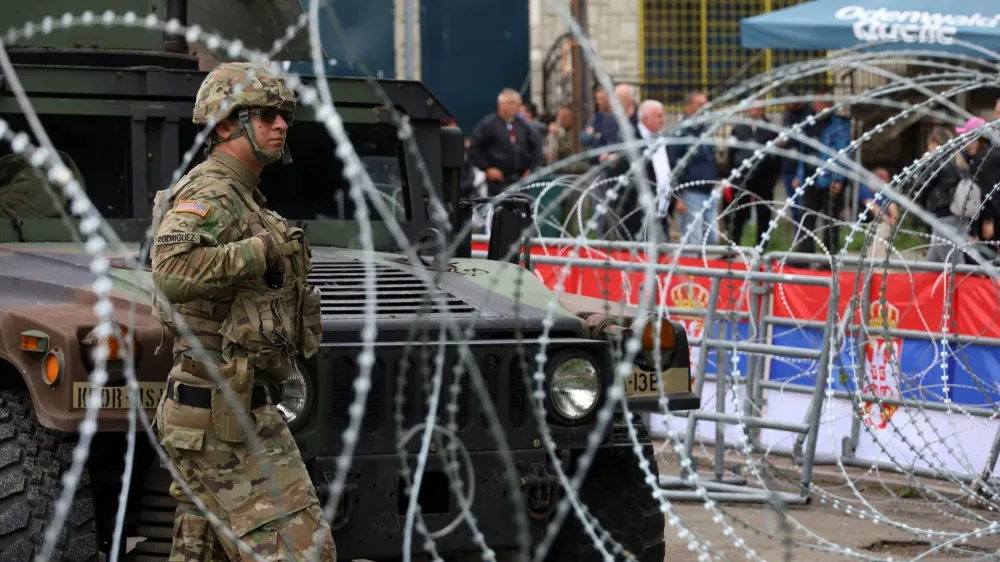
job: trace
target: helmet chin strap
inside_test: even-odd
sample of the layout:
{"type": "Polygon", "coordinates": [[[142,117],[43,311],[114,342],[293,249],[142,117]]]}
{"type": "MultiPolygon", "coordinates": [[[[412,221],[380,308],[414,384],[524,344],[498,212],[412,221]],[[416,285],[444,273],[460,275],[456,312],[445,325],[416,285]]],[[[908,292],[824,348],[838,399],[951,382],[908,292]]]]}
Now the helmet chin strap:
{"type": "Polygon", "coordinates": [[[252,131],[252,125],[250,119],[248,109],[240,109],[238,115],[238,130],[230,136],[230,140],[236,139],[242,136],[246,137],[252,149],[255,158],[264,166],[271,164],[280,160],[283,165],[291,164],[292,160],[287,144],[281,151],[270,151],[261,149],[257,144],[255,136],[252,131]]]}

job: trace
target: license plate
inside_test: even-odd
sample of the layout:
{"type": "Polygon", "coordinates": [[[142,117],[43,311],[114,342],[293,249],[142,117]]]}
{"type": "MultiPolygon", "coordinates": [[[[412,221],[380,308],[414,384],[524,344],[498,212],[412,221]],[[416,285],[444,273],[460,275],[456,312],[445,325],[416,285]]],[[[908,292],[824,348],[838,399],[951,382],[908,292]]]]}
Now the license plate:
{"type": "MultiPolygon", "coordinates": [[[[101,409],[129,409],[131,396],[127,386],[106,387],[106,386],[101,389],[102,398],[101,409]]],[[[143,409],[155,409],[166,386],[166,382],[138,382],[138,396],[143,409]]],[[[91,394],[97,389],[90,382],[79,382],[73,384],[73,409],[85,409],[91,394]]]]}
{"type": "Polygon", "coordinates": [[[654,395],[658,396],[659,392],[657,387],[658,383],[658,375],[654,372],[649,372],[636,368],[631,375],[629,375],[625,382],[625,393],[627,397],[637,396],[654,395]]]}

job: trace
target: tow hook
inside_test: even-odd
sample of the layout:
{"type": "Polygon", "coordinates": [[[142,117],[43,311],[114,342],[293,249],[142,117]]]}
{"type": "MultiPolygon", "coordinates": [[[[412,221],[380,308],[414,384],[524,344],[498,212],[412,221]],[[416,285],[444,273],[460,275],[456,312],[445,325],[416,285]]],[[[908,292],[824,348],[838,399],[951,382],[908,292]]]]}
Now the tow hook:
{"type": "MultiPolygon", "coordinates": [[[[356,484],[350,483],[345,483],[344,489],[338,502],[337,509],[331,522],[330,521],[331,530],[335,531],[341,529],[349,523],[353,510],[353,497],[356,493],[358,488],[356,484]]],[[[316,494],[321,504],[325,504],[328,501],[330,493],[330,485],[326,484],[321,484],[316,486],[316,494]]]]}
{"type": "Polygon", "coordinates": [[[545,519],[552,506],[553,489],[555,485],[542,464],[533,463],[529,472],[522,474],[520,481],[522,489],[526,489],[528,493],[528,512],[533,519],[540,520],[545,519]]]}

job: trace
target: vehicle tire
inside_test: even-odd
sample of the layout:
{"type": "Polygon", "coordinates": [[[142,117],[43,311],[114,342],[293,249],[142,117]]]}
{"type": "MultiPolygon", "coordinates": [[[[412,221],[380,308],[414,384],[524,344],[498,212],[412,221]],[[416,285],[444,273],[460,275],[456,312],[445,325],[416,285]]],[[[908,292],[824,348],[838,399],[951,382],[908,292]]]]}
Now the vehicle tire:
{"type": "MultiPolygon", "coordinates": [[[[44,543],[44,533],[54,513],[54,507],[63,489],[61,478],[71,465],[75,439],[72,435],[44,428],[37,421],[29,395],[23,392],[0,391],[0,560],[31,560],[44,543]]],[[[75,495],[51,560],[70,562],[95,562],[100,558],[91,483],[86,468],[82,473],[75,495]]]]}
{"type": "MultiPolygon", "coordinates": [[[[639,461],[630,447],[599,451],[595,457],[580,492],[580,496],[589,513],[620,547],[627,550],[640,562],[663,562],[665,555],[664,533],[665,529],[665,517],[659,508],[659,504],[652,496],[652,489],[645,481],[646,477],[638,465],[639,461]]],[[[571,511],[564,521],[562,531],[547,559],[551,561],[573,561],[596,562],[603,561],[603,556],[586,533],[575,513],[571,511]]],[[[658,478],[658,468],[652,446],[647,444],[643,454],[650,465],[650,472],[658,478]]],[[[621,553],[616,554],[615,546],[605,540],[604,547],[616,560],[624,559],[621,553]]]]}
{"type": "Polygon", "coordinates": [[[168,470],[159,465],[159,459],[154,459],[153,464],[144,478],[139,501],[138,526],[136,534],[145,538],[136,544],[134,548],[129,554],[128,562],[167,562],[172,548],[173,527],[178,501],[170,495],[169,488],[172,482],[172,476],[168,470]]]}

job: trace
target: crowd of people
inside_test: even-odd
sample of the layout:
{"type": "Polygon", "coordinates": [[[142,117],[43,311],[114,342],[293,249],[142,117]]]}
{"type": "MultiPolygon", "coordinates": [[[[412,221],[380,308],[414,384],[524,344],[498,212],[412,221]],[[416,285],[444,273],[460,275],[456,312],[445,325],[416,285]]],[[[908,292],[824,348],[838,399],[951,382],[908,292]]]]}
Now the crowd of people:
{"type": "MultiPolygon", "coordinates": [[[[848,194],[854,195],[869,227],[868,256],[885,257],[900,214],[899,205],[878,194],[881,182],[861,183],[852,191],[844,173],[852,132],[849,120],[832,110],[833,103],[825,92],[815,92],[813,102],[784,105],[780,123],[773,123],[766,114],[765,105],[756,103],[731,119],[732,128],[721,152],[714,136],[705,134],[711,124],[694,118],[710,100],[704,92],[688,93],[683,106],[685,122],[673,129],[668,143],[653,144],[668,125],[663,104],[654,99],[639,100],[635,86],[619,83],[611,93],[624,110],[633,139],[643,139],[653,152],[643,159],[646,182],[655,198],[656,221],[669,233],[674,225],[686,244],[740,244],[745,226],[755,221],[755,244],[762,245],[772,217],[776,188],[781,185],[790,201],[788,218],[800,228],[792,250],[811,253],[817,251],[817,237],[824,253],[839,253],[843,227],[858,219],[849,215],[848,194]],[[798,126],[802,134],[777,143],[780,130],[798,126]],[[841,164],[817,172],[817,165],[839,152],[841,164]],[[721,180],[726,180],[721,199],[712,204],[711,193],[721,180]],[[817,220],[825,222],[824,228],[817,230],[817,220]],[[760,150],[771,142],[772,150],[760,150]]],[[[622,144],[628,137],[621,131],[608,92],[598,87],[594,92],[595,111],[579,132],[574,129],[572,108],[560,105],[553,114],[540,116],[536,105],[524,102],[518,92],[508,88],[498,94],[496,110],[480,120],[466,140],[467,160],[462,182],[465,192],[493,198],[539,169],[552,166],[550,176],[583,175],[585,180],[564,191],[557,220],[567,236],[579,236],[577,212],[582,212],[585,225],[602,199],[611,202],[607,211],[598,215],[597,237],[630,240],[644,240],[647,227],[644,213],[638,202],[638,176],[622,144]]],[[[999,243],[1000,198],[985,196],[1000,184],[1000,153],[984,135],[945,153],[904,186],[894,186],[928,212],[978,245],[999,243]]],[[[960,127],[935,126],[927,139],[927,152],[988,123],[975,117],[960,127]]],[[[935,261],[948,260],[953,243],[933,229],[925,258],[935,261]]],[[[889,183],[894,175],[881,166],[871,171],[882,183],[889,183]]],[[[780,96],[793,99],[800,96],[788,88],[780,96]]],[[[996,101],[995,118],[1000,120],[1000,100],[996,101]]]]}

